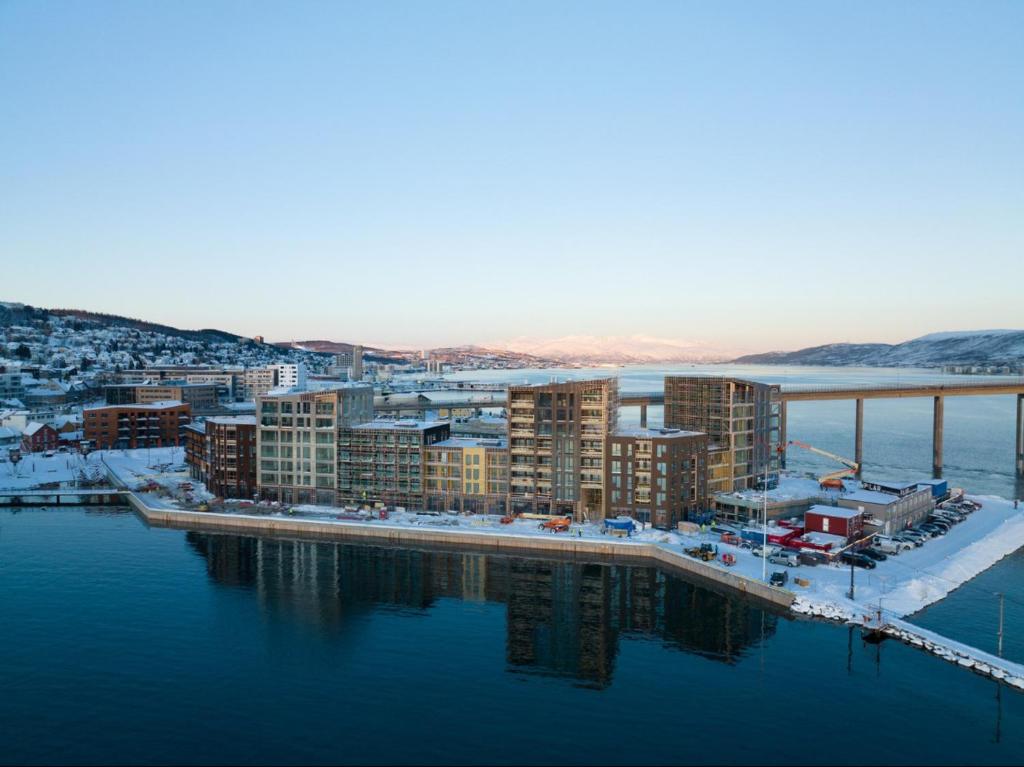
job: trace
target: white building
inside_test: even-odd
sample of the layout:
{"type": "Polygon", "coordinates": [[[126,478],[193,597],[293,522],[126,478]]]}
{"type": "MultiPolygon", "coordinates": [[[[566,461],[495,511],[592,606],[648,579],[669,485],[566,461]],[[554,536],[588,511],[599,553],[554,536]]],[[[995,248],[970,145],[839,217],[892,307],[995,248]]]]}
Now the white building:
{"type": "Polygon", "coordinates": [[[281,388],[295,388],[304,389],[307,384],[307,370],[305,364],[300,362],[291,364],[277,364],[269,366],[277,371],[277,386],[281,388]]]}

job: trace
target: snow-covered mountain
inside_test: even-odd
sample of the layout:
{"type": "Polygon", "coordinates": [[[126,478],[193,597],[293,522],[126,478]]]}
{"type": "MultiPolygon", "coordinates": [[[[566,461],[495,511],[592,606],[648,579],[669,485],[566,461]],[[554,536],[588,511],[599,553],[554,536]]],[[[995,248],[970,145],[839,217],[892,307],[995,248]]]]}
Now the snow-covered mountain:
{"type": "Polygon", "coordinates": [[[516,353],[580,363],[702,362],[712,362],[728,360],[740,350],[715,347],[702,342],[659,338],[645,335],[611,336],[571,335],[555,339],[543,340],[521,337],[488,345],[516,353]]]}
{"type": "Polygon", "coordinates": [[[938,367],[947,365],[972,366],[1004,366],[1019,367],[1024,365],[1024,330],[1001,329],[1001,330],[955,331],[933,333],[898,344],[833,344],[807,348],[791,352],[776,352],[748,355],[734,359],[736,363],[767,364],[905,366],[938,367]]]}

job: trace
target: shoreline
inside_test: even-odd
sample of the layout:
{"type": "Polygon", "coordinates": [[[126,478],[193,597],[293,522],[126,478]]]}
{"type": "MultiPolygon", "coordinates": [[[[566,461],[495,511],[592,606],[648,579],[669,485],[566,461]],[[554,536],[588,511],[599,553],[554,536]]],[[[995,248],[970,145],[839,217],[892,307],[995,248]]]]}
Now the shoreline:
{"type": "Polygon", "coordinates": [[[618,539],[603,541],[573,538],[508,535],[449,529],[429,530],[345,520],[328,521],[177,510],[149,506],[136,492],[129,491],[124,494],[133,509],[150,526],[178,529],[201,529],[225,533],[298,537],[376,545],[443,547],[512,555],[547,554],[575,560],[582,558],[617,564],[650,565],[661,567],[705,580],[738,594],[760,600],[790,612],[797,595],[793,592],[756,581],[741,574],[724,570],[652,543],[625,541],[618,539]]]}

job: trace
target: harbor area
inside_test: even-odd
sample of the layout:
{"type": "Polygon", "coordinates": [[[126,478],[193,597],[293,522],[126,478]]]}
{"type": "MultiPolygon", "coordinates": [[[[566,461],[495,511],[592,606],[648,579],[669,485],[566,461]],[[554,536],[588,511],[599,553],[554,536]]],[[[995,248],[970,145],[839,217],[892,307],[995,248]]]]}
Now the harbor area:
{"type": "MultiPolygon", "coordinates": [[[[889,555],[865,569],[834,557],[788,560],[777,540],[793,545],[794,536],[821,549],[846,540],[844,535],[810,529],[814,512],[841,520],[856,516],[839,504],[844,497],[866,492],[851,485],[830,493],[830,504],[811,503],[803,521],[773,520],[759,531],[767,549],[756,544],[757,526],[688,525],[668,532],[625,519],[581,523],[536,515],[505,517],[379,507],[290,506],[213,498],[200,483],[190,479],[178,448],[106,451],[85,457],[33,457],[34,467],[20,477],[0,470],[0,492],[31,490],[29,475],[71,487],[83,477],[75,462],[105,467],[111,486],[126,491],[151,513],[146,520],[159,524],[161,511],[178,526],[200,526],[256,533],[273,528],[288,534],[384,541],[425,541],[510,548],[515,550],[578,551],[613,556],[655,559],[659,566],[674,567],[785,605],[797,615],[848,623],[891,636],[1024,689],[1024,667],[969,648],[913,625],[911,615],[941,599],[1024,544],[1024,511],[1008,500],[992,496],[965,496],[977,509],[945,533],[889,555]]],[[[795,496],[813,489],[806,478],[784,476],[769,494],[795,496]]]]}

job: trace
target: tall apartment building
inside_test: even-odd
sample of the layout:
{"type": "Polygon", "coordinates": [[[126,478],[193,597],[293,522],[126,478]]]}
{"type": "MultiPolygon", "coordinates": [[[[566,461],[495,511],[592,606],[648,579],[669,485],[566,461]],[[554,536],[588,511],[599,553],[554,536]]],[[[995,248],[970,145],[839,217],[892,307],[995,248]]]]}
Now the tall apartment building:
{"type": "Polygon", "coordinates": [[[361,381],[364,375],[363,364],[363,356],[364,350],[362,345],[354,345],[352,352],[352,359],[351,364],[352,372],[351,379],[357,381],[361,381]]]}
{"type": "Polygon", "coordinates": [[[115,405],[84,409],[83,414],[83,437],[97,449],[159,447],[176,446],[184,444],[184,429],[191,419],[191,410],[189,405],[180,401],[172,401],[115,405]]]}
{"type": "Polygon", "coordinates": [[[469,513],[507,514],[509,457],[507,441],[500,439],[480,439],[453,437],[425,447],[424,504],[428,510],[442,511],[453,510],[469,513]]]}
{"type": "Polygon", "coordinates": [[[427,447],[450,438],[450,428],[448,422],[402,420],[376,420],[341,430],[338,446],[338,502],[359,504],[380,502],[389,505],[417,508],[422,508],[424,496],[424,471],[427,447]]]}
{"type": "Polygon", "coordinates": [[[508,392],[509,420],[509,502],[511,511],[572,515],[578,520],[598,521],[606,518],[609,498],[605,463],[608,439],[617,426],[618,408],[618,381],[614,378],[538,385],[510,386],[508,392]]]}
{"type": "Polygon", "coordinates": [[[707,478],[707,434],[670,428],[654,429],[619,429],[611,436],[607,471],[607,484],[610,493],[609,516],[625,515],[662,529],[674,529],[678,522],[703,513],[708,509],[707,478]]]}
{"type": "Polygon", "coordinates": [[[258,420],[257,449],[259,458],[258,491],[261,498],[286,503],[307,503],[332,504],[336,502],[337,466],[337,445],[341,430],[373,418],[373,387],[367,384],[349,384],[326,390],[259,395],[256,399],[256,416],[258,420]]]}
{"type": "Polygon", "coordinates": [[[277,374],[277,385],[280,387],[297,388],[304,388],[307,383],[307,370],[304,363],[300,363],[277,364],[269,366],[276,370],[277,374]]]}
{"type": "Polygon", "coordinates": [[[186,428],[186,461],[190,468],[190,475],[206,484],[207,489],[216,496],[227,498],[252,499],[257,490],[256,473],[257,459],[256,416],[220,416],[189,424],[186,428]]]}
{"type": "Polygon", "coordinates": [[[707,433],[711,444],[709,451],[715,452],[715,468],[709,477],[709,493],[728,492],[752,487],[766,474],[778,476],[779,418],[779,386],[733,378],[694,376],[665,376],[664,425],[668,427],[707,433]]]}

